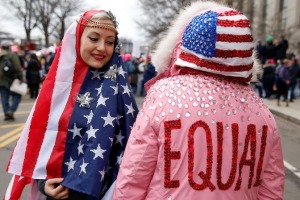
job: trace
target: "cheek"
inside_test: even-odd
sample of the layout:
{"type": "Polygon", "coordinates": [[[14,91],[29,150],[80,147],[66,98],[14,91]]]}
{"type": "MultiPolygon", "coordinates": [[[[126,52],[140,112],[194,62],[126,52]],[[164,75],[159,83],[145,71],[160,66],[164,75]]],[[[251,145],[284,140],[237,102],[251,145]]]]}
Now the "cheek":
{"type": "Polygon", "coordinates": [[[111,57],[112,56],[114,51],[114,47],[108,49],[108,53],[111,57]]]}

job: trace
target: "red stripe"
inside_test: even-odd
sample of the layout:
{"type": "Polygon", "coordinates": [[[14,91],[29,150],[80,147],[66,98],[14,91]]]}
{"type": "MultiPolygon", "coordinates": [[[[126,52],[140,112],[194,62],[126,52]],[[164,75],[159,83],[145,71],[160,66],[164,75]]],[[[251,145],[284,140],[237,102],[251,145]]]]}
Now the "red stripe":
{"type": "Polygon", "coordinates": [[[48,121],[48,117],[50,112],[50,108],[53,91],[56,73],[57,73],[58,64],[58,60],[61,49],[60,47],[51,66],[47,77],[43,83],[43,86],[40,92],[39,96],[44,98],[38,98],[32,118],[30,125],[30,131],[29,129],[28,139],[27,143],[31,145],[27,145],[22,171],[22,176],[32,177],[33,171],[35,167],[38,158],[42,143],[44,139],[45,134],[48,121]]]}
{"type": "Polygon", "coordinates": [[[231,58],[235,57],[240,58],[244,58],[251,57],[253,52],[253,48],[249,49],[251,50],[224,50],[216,49],[215,53],[215,57],[218,58],[231,58]]]}
{"type": "Polygon", "coordinates": [[[223,13],[220,13],[219,16],[231,16],[238,15],[242,15],[242,13],[241,12],[234,10],[230,10],[232,11],[227,11],[223,13]]]}
{"type": "Polygon", "coordinates": [[[248,27],[249,28],[250,26],[249,21],[245,19],[246,20],[235,20],[237,21],[231,20],[222,20],[218,19],[217,25],[219,26],[226,27],[239,27],[244,28],[248,27]]]}
{"type": "Polygon", "coordinates": [[[235,72],[248,71],[252,69],[253,64],[243,65],[234,66],[226,65],[210,61],[202,59],[199,58],[193,55],[182,52],[181,52],[179,57],[184,61],[192,63],[202,68],[212,69],[213,70],[227,72],[235,72]]]}
{"type": "Polygon", "coordinates": [[[75,95],[78,94],[85,77],[88,70],[88,67],[83,61],[80,57],[77,57],[74,69],[74,75],[73,79],[72,86],[68,100],[58,124],[58,132],[54,147],[49,160],[46,167],[47,169],[47,178],[61,177],[62,173],[62,168],[64,156],[66,142],[69,122],[70,120],[75,103],[75,95]],[[59,168],[56,167],[59,166],[59,168]]]}
{"type": "MultiPolygon", "coordinates": [[[[20,180],[20,176],[16,175],[15,174],[12,178],[13,180],[13,184],[11,190],[12,191],[8,191],[6,192],[10,192],[9,199],[10,200],[16,200],[20,199],[23,191],[26,185],[30,183],[32,179],[24,177],[20,180]]],[[[7,194],[6,195],[7,197],[7,194]]]]}
{"type": "Polygon", "coordinates": [[[63,164],[64,155],[67,135],[69,122],[70,120],[75,103],[75,95],[79,93],[80,88],[88,70],[88,66],[84,63],[80,63],[80,61],[76,60],[76,62],[74,72],[74,76],[72,86],[68,100],[65,108],[59,121],[57,138],[56,139],[54,147],[49,160],[47,164],[47,178],[60,177],[62,172],[62,167],[58,168],[56,167],[58,166],[62,166],[63,164]]]}
{"type": "Polygon", "coordinates": [[[216,40],[222,42],[241,42],[239,43],[244,42],[252,42],[253,40],[252,35],[239,35],[223,34],[217,34],[216,40]]]}

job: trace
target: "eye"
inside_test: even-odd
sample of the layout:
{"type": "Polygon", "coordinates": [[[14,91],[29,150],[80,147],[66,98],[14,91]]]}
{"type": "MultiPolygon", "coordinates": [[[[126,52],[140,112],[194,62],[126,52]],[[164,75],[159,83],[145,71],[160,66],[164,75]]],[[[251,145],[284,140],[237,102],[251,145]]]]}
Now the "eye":
{"type": "Polygon", "coordinates": [[[114,45],[114,42],[112,41],[107,41],[106,43],[109,45],[114,45]]]}
{"type": "Polygon", "coordinates": [[[88,37],[92,42],[96,42],[100,39],[94,37],[88,37]]]}

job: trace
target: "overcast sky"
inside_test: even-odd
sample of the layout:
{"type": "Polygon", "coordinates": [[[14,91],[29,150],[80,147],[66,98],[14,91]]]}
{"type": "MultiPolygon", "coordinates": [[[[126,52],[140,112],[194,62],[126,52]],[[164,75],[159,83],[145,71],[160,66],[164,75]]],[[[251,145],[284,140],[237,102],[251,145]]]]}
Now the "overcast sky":
{"type": "MultiPolygon", "coordinates": [[[[129,39],[136,40],[141,40],[141,34],[138,29],[134,21],[136,19],[141,15],[137,4],[138,0],[79,0],[84,2],[84,9],[101,9],[110,10],[116,17],[119,24],[119,32],[121,37],[125,37],[129,39]]],[[[0,24],[1,30],[6,31],[10,33],[14,36],[21,37],[25,38],[25,34],[22,22],[14,20],[10,13],[8,9],[4,7],[1,2],[5,0],[0,0],[0,12],[2,20],[1,19],[0,24]]],[[[32,32],[33,37],[38,37],[40,34],[40,32],[36,30],[32,32]]],[[[76,15],[79,16],[80,12],[76,15]]]]}

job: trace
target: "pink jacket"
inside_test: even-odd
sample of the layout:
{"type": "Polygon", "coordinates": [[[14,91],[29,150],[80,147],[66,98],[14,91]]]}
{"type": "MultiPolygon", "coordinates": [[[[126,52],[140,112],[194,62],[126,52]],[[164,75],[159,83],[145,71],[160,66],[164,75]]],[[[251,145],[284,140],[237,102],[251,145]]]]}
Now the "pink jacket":
{"type": "Polygon", "coordinates": [[[179,75],[157,81],[150,89],[145,101],[132,130],[124,155],[117,181],[113,199],[118,200],[196,200],[203,199],[210,200],[214,199],[221,200],[258,200],[269,199],[278,200],[283,198],[284,176],[284,170],[280,136],[273,117],[268,109],[248,84],[233,82],[222,79],[199,75],[179,75]]]}

